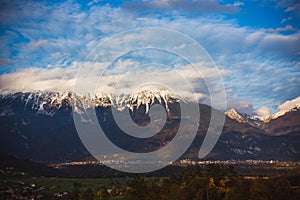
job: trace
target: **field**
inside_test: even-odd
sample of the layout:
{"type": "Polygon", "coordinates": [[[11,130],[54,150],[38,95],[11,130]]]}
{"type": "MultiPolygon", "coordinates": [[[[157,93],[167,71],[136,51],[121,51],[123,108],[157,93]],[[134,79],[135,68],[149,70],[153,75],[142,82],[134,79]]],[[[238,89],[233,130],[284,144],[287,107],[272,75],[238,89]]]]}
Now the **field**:
{"type": "MultiPolygon", "coordinates": [[[[0,193],[0,197],[6,193],[4,192],[9,192],[13,190],[17,193],[18,189],[22,193],[27,196],[29,195],[34,196],[42,195],[41,198],[47,197],[45,198],[49,199],[50,197],[54,199],[59,198],[65,196],[69,196],[73,193],[77,192],[80,199],[85,199],[84,195],[85,196],[102,196],[104,189],[108,192],[109,199],[119,199],[118,195],[116,195],[116,189],[118,188],[126,188],[125,185],[132,178],[118,178],[114,179],[110,178],[46,178],[48,177],[33,178],[27,177],[29,178],[5,178],[0,180],[0,188],[2,189],[0,193]],[[110,193],[114,193],[113,195],[110,193]]],[[[120,189],[117,192],[120,193],[120,189]]]]}
{"type": "Polygon", "coordinates": [[[299,199],[300,195],[300,180],[299,167],[298,163],[256,163],[258,162],[245,165],[235,164],[235,168],[231,165],[217,164],[209,164],[204,167],[200,165],[181,165],[181,172],[177,172],[167,176],[149,176],[151,177],[133,175],[129,177],[93,178],[40,177],[34,177],[18,173],[12,176],[8,176],[0,178],[0,199],[64,199],[87,200],[119,200],[123,199],[130,200],[159,200],[175,199],[183,200],[196,199],[200,200],[213,199],[219,200],[236,199],[281,199],[284,197],[289,197],[286,199],[299,199]],[[258,175],[258,171],[263,172],[258,175]],[[244,173],[240,173],[244,170],[244,173]]]}

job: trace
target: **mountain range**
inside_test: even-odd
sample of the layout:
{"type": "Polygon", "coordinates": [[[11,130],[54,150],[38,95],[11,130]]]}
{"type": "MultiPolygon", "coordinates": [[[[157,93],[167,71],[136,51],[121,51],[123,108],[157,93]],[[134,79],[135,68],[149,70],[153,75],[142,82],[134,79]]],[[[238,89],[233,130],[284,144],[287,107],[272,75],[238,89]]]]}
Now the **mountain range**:
{"type": "MultiPolygon", "coordinates": [[[[106,95],[101,95],[93,97],[87,96],[78,96],[70,92],[66,93],[45,92],[5,94],[0,96],[0,153],[47,163],[53,163],[89,160],[93,158],[82,143],[77,133],[73,119],[74,115],[81,115],[84,111],[95,107],[99,123],[105,132],[106,136],[118,146],[131,152],[149,152],[157,150],[166,145],[174,138],[180,124],[180,103],[189,104],[187,100],[179,98],[167,92],[155,91],[141,91],[133,96],[124,95],[117,97],[106,95]],[[150,122],[149,109],[155,104],[160,104],[164,106],[167,113],[167,119],[162,130],[154,136],[147,138],[135,138],[124,133],[115,122],[111,110],[115,106],[119,112],[123,112],[124,108],[128,107],[133,121],[142,126],[150,122]]],[[[198,104],[201,114],[197,134],[190,148],[179,159],[199,160],[198,152],[205,136],[210,120],[212,109],[219,115],[227,115],[221,136],[214,148],[204,159],[209,160],[245,160],[249,159],[258,160],[277,160],[300,161],[300,109],[297,105],[292,109],[265,119],[257,118],[243,114],[231,109],[224,113],[204,104],[198,104]]]]}
{"type": "Polygon", "coordinates": [[[261,117],[254,115],[249,115],[244,113],[240,113],[238,112],[233,108],[232,108],[225,112],[225,113],[228,117],[237,121],[241,123],[246,123],[252,126],[260,129],[264,131],[265,134],[276,135],[283,135],[288,134],[292,132],[300,132],[300,128],[299,124],[300,114],[299,116],[300,105],[298,104],[297,104],[291,108],[283,110],[281,110],[278,112],[269,116],[265,117],[261,117]]]}

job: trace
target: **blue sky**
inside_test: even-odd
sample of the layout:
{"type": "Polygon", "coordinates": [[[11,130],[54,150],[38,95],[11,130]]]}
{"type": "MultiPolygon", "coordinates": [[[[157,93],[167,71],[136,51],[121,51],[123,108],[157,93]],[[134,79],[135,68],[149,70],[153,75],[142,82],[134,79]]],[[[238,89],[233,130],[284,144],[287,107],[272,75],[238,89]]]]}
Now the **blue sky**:
{"type": "Polygon", "coordinates": [[[246,1],[208,0],[198,1],[194,0],[116,1],[101,0],[87,1],[18,1],[0,0],[0,91],[12,89],[18,84],[24,84],[22,88],[26,89],[26,78],[29,85],[33,81],[41,83],[44,78],[50,85],[52,76],[57,80],[59,76],[49,74],[59,71],[61,78],[67,81],[78,66],[101,39],[126,30],[143,27],[162,27],[176,30],[189,36],[201,44],[207,51],[220,69],[225,71],[224,81],[227,92],[229,107],[235,107],[242,112],[253,112],[263,106],[269,106],[272,112],[276,111],[278,106],[286,101],[300,96],[300,29],[300,5],[297,0],[252,0],[246,1]],[[37,76],[41,79],[32,80],[28,77],[37,76]]]}

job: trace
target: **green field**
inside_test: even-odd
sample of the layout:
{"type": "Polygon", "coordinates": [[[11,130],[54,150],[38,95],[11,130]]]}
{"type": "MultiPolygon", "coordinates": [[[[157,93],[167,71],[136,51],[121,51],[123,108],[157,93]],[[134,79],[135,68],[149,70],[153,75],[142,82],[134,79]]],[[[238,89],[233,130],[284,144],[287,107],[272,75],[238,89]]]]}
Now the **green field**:
{"type": "MultiPolygon", "coordinates": [[[[95,178],[61,178],[41,177],[37,178],[28,176],[20,173],[3,176],[0,180],[0,199],[48,199],[52,200],[59,199],[65,200],[69,199],[80,200],[153,200],[163,200],[178,199],[178,197],[183,200],[197,199],[202,200],[207,199],[224,200],[241,199],[240,196],[247,197],[243,199],[255,199],[276,200],[289,199],[293,200],[300,199],[300,175],[298,169],[299,165],[292,165],[286,163],[283,165],[268,166],[258,164],[249,166],[253,173],[249,175],[246,173],[242,175],[236,172],[232,166],[215,164],[207,165],[204,171],[200,166],[185,166],[181,173],[176,173],[166,177],[145,177],[136,175],[131,177],[95,178]],[[291,168],[293,170],[283,171],[278,171],[278,167],[281,169],[291,168]],[[266,168],[268,173],[262,172],[266,168]],[[269,174],[272,169],[275,173],[269,174]],[[260,174],[256,174],[256,171],[260,171],[260,174]]],[[[244,165],[239,168],[247,170],[249,169],[244,165]]]]}
{"type": "Polygon", "coordinates": [[[127,180],[126,179],[126,178],[115,179],[95,178],[20,178],[16,180],[15,178],[13,179],[5,179],[0,182],[1,186],[8,185],[13,185],[17,183],[34,184],[37,186],[43,186],[51,188],[51,187],[55,186],[56,187],[51,190],[56,191],[61,191],[72,190],[74,187],[74,185],[79,184],[81,188],[85,189],[86,188],[90,188],[94,190],[101,187],[105,185],[109,185],[115,181],[119,181],[121,184],[125,184],[127,180]]]}
{"type": "MultiPolygon", "coordinates": [[[[77,189],[82,196],[86,191],[90,190],[94,197],[97,196],[97,192],[105,190],[110,191],[113,189],[116,190],[116,188],[125,188],[125,186],[130,179],[131,178],[5,178],[0,180],[0,188],[24,188],[29,187],[31,192],[35,194],[43,194],[48,196],[52,196],[56,193],[61,193],[65,192],[70,193],[77,189]]],[[[116,196],[108,198],[111,199],[121,199],[117,194],[116,196]]]]}

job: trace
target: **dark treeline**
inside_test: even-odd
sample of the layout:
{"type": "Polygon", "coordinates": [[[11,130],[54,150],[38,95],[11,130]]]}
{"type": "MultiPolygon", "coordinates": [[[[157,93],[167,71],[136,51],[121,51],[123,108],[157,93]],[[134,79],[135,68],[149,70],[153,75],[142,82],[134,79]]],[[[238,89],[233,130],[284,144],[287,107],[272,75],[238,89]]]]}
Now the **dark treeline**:
{"type": "Polygon", "coordinates": [[[146,179],[137,175],[133,180],[128,182],[128,189],[124,198],[127,200],[244,200],[293,200],[300,199],[299,176],[291,177],[249,177],[239,176],[232,167],[219,165],[208,165],[206,170],[204,171],[197,167],[192,169],[186,168],[182,174],[176,175],[166,178],[160,178],[146,179]]]}
{"type": "MultiPolygon", "coordinates": [[[[101,183],[92,184],[91,180],[101,180],[101,179],[86,179],[76,178],[72,186],[67,187],[63,184],[47,186],[43,185],[43,181],[39,182],[38,177],[36,180],[36,185],[22,183],[19,181],[14,181],[20,185],[8,187],[4,185],[0,193],[0,199],[20,199],[20,197],[25,197],[22,199],[49,199],[54,200],[58,199],[65,200],[296,200],[300,199],[300,174],[296,173],[293,175],[285,175],[281,174],[269,176],[247,176],[238,174],[232,166],[217,164],[211,164],[204,167],[199,165],[186,166],[180,170],[176,170],[170,175],[164,177],[158,176],[133,175],[130,177],[117,177],[103,179],[101,183]],[[59,187],[62,187],[59,193],[59,187]]],[[[60,181],[69,179],[59,179],[60,181]]],[[[53,180],[49,177],[47,180],[53,180]]],[[[53,181],[57,180],[54,177],[53,181]]]]}

